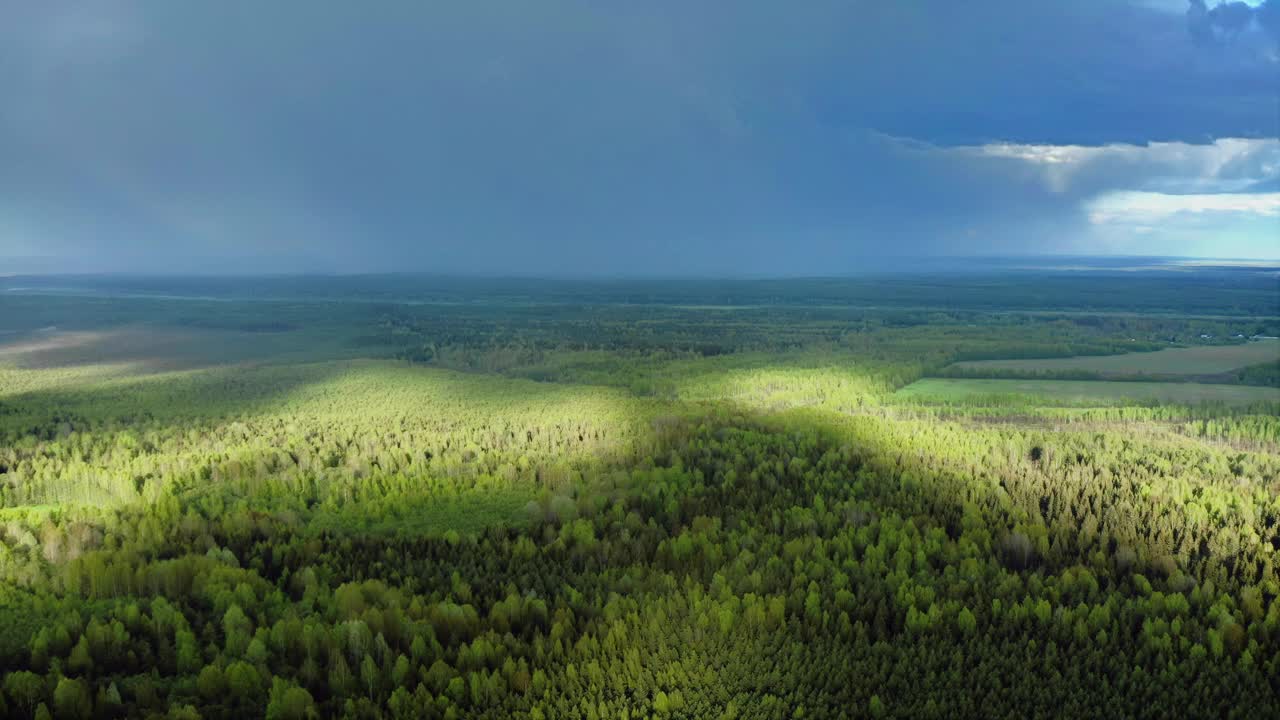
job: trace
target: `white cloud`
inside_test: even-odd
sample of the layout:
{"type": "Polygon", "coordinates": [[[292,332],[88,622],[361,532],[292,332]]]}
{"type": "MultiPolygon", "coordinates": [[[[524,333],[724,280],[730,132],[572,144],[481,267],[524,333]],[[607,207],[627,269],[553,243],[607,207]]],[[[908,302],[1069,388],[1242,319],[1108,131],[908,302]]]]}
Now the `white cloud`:
{"type": "Polygon", "coordinates": [[[1280,176],[1280,141],[1272,139],[1223,138],[1209,144],[1192,144],[1180,142],[1152,143],[1146,145],[1112,144],[1097,146],[998,143],[957,148],[952,151],[971,156],[1013,160],[1026,165],[1038,173],[1046,188],[1055,193],[1067,193],[1078,189],[1087,190],[1100,185],[1155,192],[1178,193],[1239,192],[1253,184],[1280,176]]]}
{"type": "Polygon", "coordinates": [[[1146,227],[1166,221],[1177,215],[1190,214],[1225,213],[1266,217],[1280,217],[1280,193],[1230,194],[1185,194],[1181,195],[1146,192],[1125,191],[1105,194],[1087,203],[1086,207],[1090,222],[1095,225],[1125,223],[1146,227]]]}
{"type": "MultiPolygon", "coordinates": [[[[1188,10],[1189,4],[1188,0],[1139,0],[1139,4],[1150,8],[1164,11],[1180,15],[1185,15],[1188,10]]],[[[1265,0],[1242,0],[1248,5],[1255,7],[1262,5],[1265,0]]],[[[1216,4],[1216,0],[1209,0],[1208,4],[1211,6],[1216,4]]]]}

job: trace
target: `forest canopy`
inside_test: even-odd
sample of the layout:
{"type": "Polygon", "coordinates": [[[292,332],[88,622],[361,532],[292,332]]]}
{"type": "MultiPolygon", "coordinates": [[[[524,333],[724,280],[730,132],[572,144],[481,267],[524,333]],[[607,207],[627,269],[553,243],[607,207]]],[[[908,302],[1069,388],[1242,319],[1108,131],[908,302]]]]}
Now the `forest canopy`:
{"type": "MultiPolygon", "coordinates": [[[[0,296],[0,318],[24,318],[0,344],[0,710],[12,717],[421,718],[1265,717],[1280,714],[1280,408],[1264,365],[1214,375],[971,378],[963,361],[1106,357],[1260,343],[1278,320],[1246,310],[1193,317],[1147,310],[1157,299],[1076,311],[1121,295],[1118,278],[1081,278],[1055,307],[997,311],[982,306],[861,308],[842,301],[863,286],[803,283],[767,289],[782,300],[733,308],[682,285],[661,289],[679,303],[622,301],[633,289],[520,288],[521,298],[439,304],[279,297],[151,298],[110,286],[90,295],[15,293],[0,296]]],[[[1215,300],[1198,280],[1169,296],[1215,300]]],[[[265,287],[267,295],[301,292],[285,284],[265,287]]],[[[488,292],[460,282],[454,294],[488,292]]],[[[885,278],[886,298],[904,290],[885,278]]]]}

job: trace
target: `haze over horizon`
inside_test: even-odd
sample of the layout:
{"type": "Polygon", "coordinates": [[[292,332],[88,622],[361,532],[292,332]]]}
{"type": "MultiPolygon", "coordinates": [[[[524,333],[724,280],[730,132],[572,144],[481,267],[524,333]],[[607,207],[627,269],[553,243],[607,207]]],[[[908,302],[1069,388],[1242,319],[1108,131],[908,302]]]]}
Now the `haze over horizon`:
{"type": "Polygon", "coordinates": [[[0,275],[16,272],[421,272],[544,275],[841,275],[901,258],[1093,255],[1280,259],[1280,0],[1216,5],[1199,0],[1104,0],[903,4],[823,0],[795,8],[754,1],[711,5],[476,2],[454,7],[390,1],[364,6],[297,2],[176,5],[155,0],[0,4],[0,275]]]}

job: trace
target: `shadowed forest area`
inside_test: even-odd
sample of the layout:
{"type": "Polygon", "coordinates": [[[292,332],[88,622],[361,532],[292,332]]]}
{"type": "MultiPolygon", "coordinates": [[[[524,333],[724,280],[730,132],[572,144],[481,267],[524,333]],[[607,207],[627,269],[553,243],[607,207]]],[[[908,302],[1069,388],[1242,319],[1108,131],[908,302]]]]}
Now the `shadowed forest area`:
{"type": "Polygon", "coordinates": [[[1280,289],[1274,268],[1205,268],[1192,271],[889,275],[844,280],[512,281],[404,276],[265,278],[0,278],[0,715],[47,718],[420,718],[1268,717],[1280,715],[1280,348],[1280,289]]]}

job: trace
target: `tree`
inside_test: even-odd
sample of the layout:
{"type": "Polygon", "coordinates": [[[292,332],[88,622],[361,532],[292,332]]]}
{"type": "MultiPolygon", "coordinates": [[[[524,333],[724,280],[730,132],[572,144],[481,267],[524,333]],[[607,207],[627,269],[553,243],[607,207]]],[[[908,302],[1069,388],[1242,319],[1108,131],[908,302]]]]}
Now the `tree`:
{"type": "Polygon", "coordinates": [[[413,640],[410,646],[410,650],[411,654],[415,660],[421,662],[427,658],[428,647],[426,642],[421,635],[416,635],[413,640]]]}
{"type": "Polygon", "coordinates": [[[3,686],[6,693],[12,698],[19,708],[28,713],[34,713],[36,706],[40,704],[46,690],[44,683],[40,676],[30,671],[21,670],[6,674],[4,679],[3,686]]]}
{"type": "Polygon", "coordinates": [[[103,715],[114,716],[120,713],[123,703],[122,699],[116,684],[113,682],[107,686],[99,688],[95,701],[95,707],[98,715],[103,715]]]}
{"type": "Polygon", "coordinates": [[[176,659],[179,672],[185,674],[194,674],[200,669],[202,660],[199,647],[194,634],[187,630],[183,630],[176,633],[175,640],[176,659]]]}
{"type": "Polygon", "coordinates": [[[88,686],[83,680],[64,678],[59,680],[54,692],[54,712],[58,720],[85,720],[91,716],[93,708],[92,703],[92,697],[88,686]]]}
{"type": "Polygon", "coordinates": [[[409,660],[402,654],[397,657],[392,670],[392,681],[396,687],[404,687],[411,671],[411,666],[409,660]]]}
{"type": "Polygon", "coordinates": [[[243,661],[239,661],[229,665],[225,673],[228,689],[232,697],[241,702],[248,703],[254,702],[261,689],[261,679],[255,667],[243,661]]]}
{"type": "Polygon", "coordinates": [[[208,702],[213,702],[220,698],[226,691],[226,680],[223,672],[217,665],[209,665],[201,670],[196,681],[197,689],[201,696],[208,702]]]}
{"type": "Polygon", "coordinates": [[[246,651],[252,638],[253,625],[238,604],[232,604],[223,616],[223,625],[226,642],[226,652],[232,658],[242,658],[246,651]]]}
{"type": "Polygon", "coordinates": [[[361,679],[364,683],[370,699],[374,699],[376,691],[379,685],[380,676],[378,666],[369,655],[365,655],[360,666],[360,671],[361,679]]]}
{"type": "Polygon", "coordinates": [[[290,684],[284,679],[277,677],[273,679],[269,702],[266,709],[266,720],[303,720],[316,717],[313,697],[306,689],[290,684]]]}

